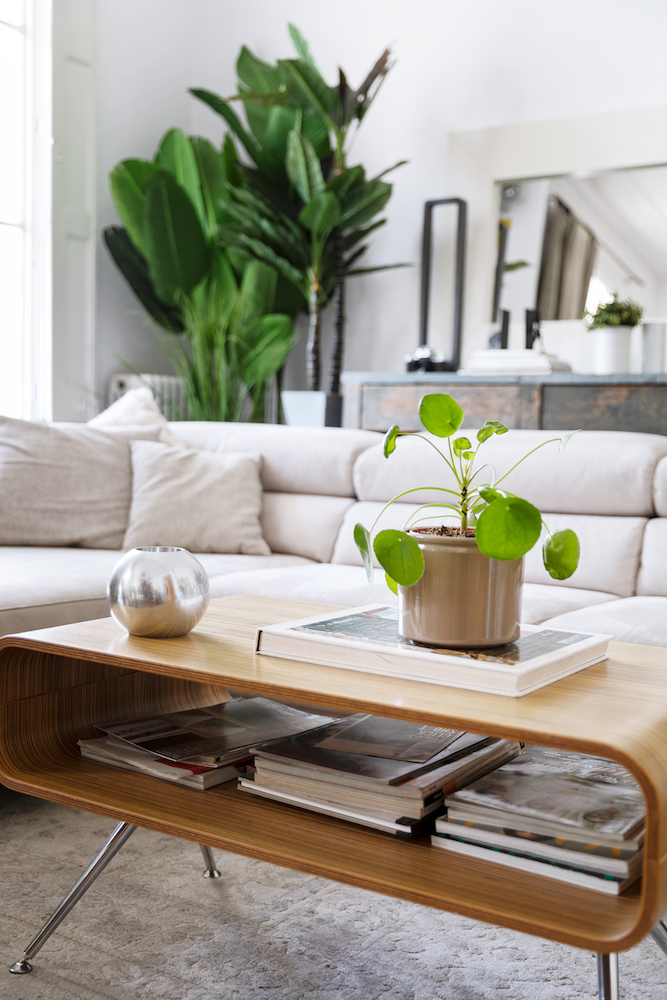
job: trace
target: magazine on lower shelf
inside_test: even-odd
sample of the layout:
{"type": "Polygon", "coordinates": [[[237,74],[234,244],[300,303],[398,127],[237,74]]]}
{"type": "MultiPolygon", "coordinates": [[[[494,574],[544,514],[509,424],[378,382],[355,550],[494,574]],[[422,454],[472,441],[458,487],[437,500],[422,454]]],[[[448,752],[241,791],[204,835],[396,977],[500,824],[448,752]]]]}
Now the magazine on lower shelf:
{"type": "Polygon", "coordinates": [[[446,816],[437,819],[433,845],[439,848],[612,894],[622,891],[642,875],[645,805],[641,790],[633,776],[618,763],[603,758],[543,747],[528,747],[524,754],[445,798],[446,816]]]}
{"type": "Polygon", "coordinates": [[[211,706],[169,713],[121,723],[98,724],[98,728],[107,734],[138,748],[171,760],[205,765],[209,764],[232,763],[244,755],[248,755],[260,744],[321,727],[337,721],[334,717],[306,712],[294,707],[262,697],[243,698],[239,697],[211,706]]]}
{"type": "Polygon", "coordinates": [[[417,645],[399,635],[398,609],[378,604],[323,614],[259,628],[255,647],[258,653],[415,680],[517,697],[524,695],[606,658],[609,635],[559,630],[530,625],[521,626],[520,637],[508,645],[471,650],[449,649],[417,645]]]}
{"type": "Polygon", "coordinates": [[[189,787],[203,790],[225,782],[234,780],[251,772],[253,757],[245,755],[234,762],[221,765],[199,765],[188,762],[176,762],[141,749],[113,736],[108,735],[100,738],[77,741],[82,757],[131,771],[170,781],[181,787],[189,787]]]}

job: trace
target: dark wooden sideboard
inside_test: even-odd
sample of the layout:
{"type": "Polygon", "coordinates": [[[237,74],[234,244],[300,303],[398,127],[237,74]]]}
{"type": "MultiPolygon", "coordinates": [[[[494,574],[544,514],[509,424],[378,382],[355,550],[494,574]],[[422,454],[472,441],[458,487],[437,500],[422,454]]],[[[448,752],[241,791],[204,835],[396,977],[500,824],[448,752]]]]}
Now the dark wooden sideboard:
{"type": "Polygon", "coordinates": [[[511,428],[623,430],[667,435],[667,374],[635,375],[631,374],[613,375],[557,374],[546,376],[461,376],[447,373],[391,374],[351,372],[343,376],[345,401],[344,425],[383,432],[396,423],[404,430],[421,430],[417,414],[419,401],[425,393],[442,392],[452,395],[466,412],[464,427],[478,427],[487,419],[499,419],[511,428]]]}

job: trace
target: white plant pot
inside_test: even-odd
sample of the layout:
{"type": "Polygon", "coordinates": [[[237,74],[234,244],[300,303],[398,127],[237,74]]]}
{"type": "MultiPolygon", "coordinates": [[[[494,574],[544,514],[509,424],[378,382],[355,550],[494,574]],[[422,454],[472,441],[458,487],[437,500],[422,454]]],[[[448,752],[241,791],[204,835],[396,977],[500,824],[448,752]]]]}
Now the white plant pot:
{"type": "Polygon", "coordinates": [[[630,352],[632,327],[626,326],[610,326],[592,330],[593,342],[593,373],[598,374],[609,374],[630,372],[630,352]]]}
{"type": "Polygon", "coordinates": [[[287,425],[293,426],[312,427],[323,427],[325,422],[326,393],[322,391],[294,391],[286,390],[281,393],[281,399],[287,425]]]}

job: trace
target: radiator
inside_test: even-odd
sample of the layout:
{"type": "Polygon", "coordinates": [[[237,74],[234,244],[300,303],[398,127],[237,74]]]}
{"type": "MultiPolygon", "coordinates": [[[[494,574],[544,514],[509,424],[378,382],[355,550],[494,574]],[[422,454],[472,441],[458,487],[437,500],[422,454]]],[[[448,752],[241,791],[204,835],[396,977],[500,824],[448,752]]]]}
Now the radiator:
{"type": "Polygon", "coordinates": [[[109,384],[108,405],[114,402],[131,389],[142,387],[149,387],[163,415],[169,420],[180,420],[187,419],[187,409],[182,379],[177,376],[149,374],[117,374],[111,376],[109,384]]]}

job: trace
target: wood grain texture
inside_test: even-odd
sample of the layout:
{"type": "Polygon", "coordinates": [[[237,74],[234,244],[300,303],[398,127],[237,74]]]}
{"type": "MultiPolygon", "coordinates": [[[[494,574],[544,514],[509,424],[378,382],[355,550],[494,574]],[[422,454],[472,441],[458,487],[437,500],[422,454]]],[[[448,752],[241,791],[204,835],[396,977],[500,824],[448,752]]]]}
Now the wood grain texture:
{"type": "Polygon", "coordinates": [[[192,634],[178,639],[156,640],[130,638],[109,618],[0,639],[0,777],[9,787],[200,842],[597,951],[623,950],[639,941],[667,908],[667,650],[612,643],[610,659],[519,700],[253,654],[256,627],[332,608],[308,603],[241,596],[216,600],[192,634]],[[537,876],[520,875],[490,863],[452,856],[429,845],[398,842],[390,836],[248,796],[225,785],[202,793],[78,758],[76,739],[92,735],[94,723],[222,700],[228,688],[320,704],[325,707],[416,720],[607,756],[631,768],[642,786],[648,810],[644,881],[616,899],[537,876]]]}
{"type": "Polygon", "coordinates": [[[543,428],[552,429],[616,430],[660,434],[667,434],[667,385],[613,385],[601,386],[593,385],[544,385],[543,390],[543,428]]]}

